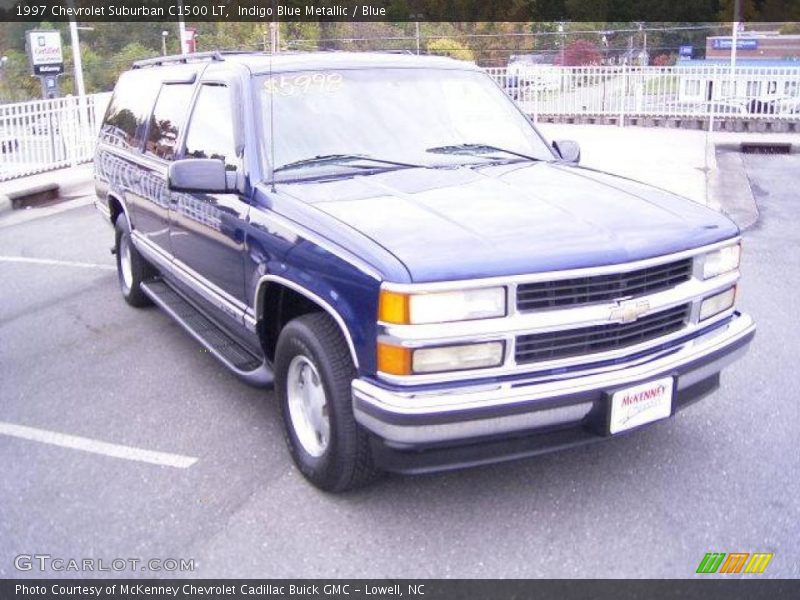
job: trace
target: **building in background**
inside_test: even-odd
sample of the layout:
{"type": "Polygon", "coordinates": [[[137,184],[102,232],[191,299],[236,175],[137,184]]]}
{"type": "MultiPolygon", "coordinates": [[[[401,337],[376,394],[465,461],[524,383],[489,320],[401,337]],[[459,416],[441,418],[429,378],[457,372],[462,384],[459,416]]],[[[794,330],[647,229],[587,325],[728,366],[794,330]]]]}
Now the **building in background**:
{"type": "MultiPolygon", "coordinates": [[[[781,35],[777,31],[769,32],[744,32],[737,38],[737,60],[751,61],[772,60],[800,60],[800,35],[781,35]]],[[[714,36],[706,38],[706,59],[729,59],[733,42],[731,36],[714,36]]]]}
{"type": "Polygon", "coordinates": [[[708,103],[716,112],[751,113],[800,114],[800,35],[782,35],[774,31],[751,32],[744,32],[737,38],[735,71],[731,71],[732,36],[711,36],[706,39],[706,59],[693,59],[682,56],[676,65],[687,69],[680,69],[679,94],[678,100],[682,103],[708,103]]]}

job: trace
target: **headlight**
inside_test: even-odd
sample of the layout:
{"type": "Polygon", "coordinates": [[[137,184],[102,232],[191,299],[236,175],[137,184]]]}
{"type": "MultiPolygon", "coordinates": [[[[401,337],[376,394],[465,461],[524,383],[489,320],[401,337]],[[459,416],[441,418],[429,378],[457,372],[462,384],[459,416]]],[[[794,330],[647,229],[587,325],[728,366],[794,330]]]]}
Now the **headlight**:
{"type": "Polygon", "coordinates": [[[741,255],[741,244],[737,243],[706,254],[703,267],[703,278],[706,279],[736,270],[739,267],[741,255]]]}
{"type": "Polygon", "coordinates": [[[386,290],[381,290],[379,305],[379,320],[386,323],[403,324],[424,324],[471,320],[506,316],[506,288],[500,287],[464,290],[411,294],[402,293],[386,290]]]}
{"type": "Polygon", "coordinates": [[[378,343],[378,370],[387,374],[400,375],[405,375],[487,368],[499,366],[503,363],[504,351],[504,343],[500,341],[414,349],[378,343]]]}
{"type": "Polygon", "coordinates": [[[412,369],[414,373],[429,373],[484,368],[499,366],[503,361],[503,342],[498,342],[418,349],[413,352],[412,369]]]}
{"type": "Polygon", "coordinates": [[[736,292],[736,287],[732,287],[727,290],[709,297],[703,300],[700,310],[699,321],[702,321],[718,314],[730,308],[734,305],[736,292]]]}

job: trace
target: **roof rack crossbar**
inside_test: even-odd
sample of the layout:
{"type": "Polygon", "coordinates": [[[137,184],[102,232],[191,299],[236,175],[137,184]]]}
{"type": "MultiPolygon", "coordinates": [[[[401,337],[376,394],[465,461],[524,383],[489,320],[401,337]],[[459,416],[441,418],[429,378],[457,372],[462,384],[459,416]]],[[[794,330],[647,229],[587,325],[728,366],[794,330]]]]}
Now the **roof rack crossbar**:
{"type": "Polygon", "coordinates": [[[201,60],[224,61],[223,55],[218,51],[203,52],[175,55],[170,55],[148,59],[140,60],[133,63],[133,69],[145,67],[179,63],[186,64],[191,61],[201,60]]]}

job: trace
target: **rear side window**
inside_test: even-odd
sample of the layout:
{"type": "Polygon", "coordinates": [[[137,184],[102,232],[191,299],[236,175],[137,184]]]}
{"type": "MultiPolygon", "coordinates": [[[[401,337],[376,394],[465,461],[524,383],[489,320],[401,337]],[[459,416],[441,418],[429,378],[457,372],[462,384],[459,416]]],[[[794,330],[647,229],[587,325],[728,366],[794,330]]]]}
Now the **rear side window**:
{"type": "Polygon", "coordinates": [[[125,72],[119,79],[100,131],[100,137],[101,141],[126,149],[139,151],[144,140],[147,123],[160,83],[149,70],[125,72]]]}
{"type": "Polygon", "coordinates": [[[145,147],[145,153],[170,161],[174,160],[177,150],[177,140],[184,127],[186,117],[192,94],[193,86],[189,84],[167,84],[162,86],[151,117],[145,147]]]}
{"type": "Polygon", "coordinates": [[[212,85],[206,84],[201,86],[187,131],[185,158],[216,158],[224,161],[227,170],[235,170],[239,163],[236,153],[234,131],[234,122],[230,96],[228,88],[222,85],[212,85]]]}

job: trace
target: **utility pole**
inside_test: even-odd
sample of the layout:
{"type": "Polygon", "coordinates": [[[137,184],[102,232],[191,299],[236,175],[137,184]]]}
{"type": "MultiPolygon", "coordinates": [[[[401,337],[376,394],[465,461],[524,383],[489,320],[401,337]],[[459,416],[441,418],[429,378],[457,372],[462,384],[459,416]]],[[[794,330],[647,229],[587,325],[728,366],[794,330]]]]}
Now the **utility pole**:
{"type": "Polygon", "coordinates": [[[734,0],[734,9],[732,29],[731,44],[730,73],[730,85],[729,96],[734,97],[738,96],[736,88],[736,76],[735,72],[736,68],[737,49],[738,43],[738,33],[741,15],[741,0],[734,0]]]}
{"type": "Polygon", "coordinates": [[[179,17],[178,18],[179,40],[180,46],[180,54],[188,54],[189,52],[188,42],[186,38],[186,32],[185,23],[182,14],[182,10],[183,4],[182,0],[178,0],[179,17]]]}
{"type": "Polygon", "coordinates": [[[275,20],[270,23],[270,53],[275,54],[279,52],[279,25],[275,20]]]}
{"type": "MultiPolygon", "coordinates": [[[[3,86],[1,85],[5,83],[5,72],[6,66],[9,60],[7,56],[3,55],[0,59],[0,92],[3,86]]],[[[0,94],[0,99],[1,101],[4,95],[0,94]]]]}
{"type": "Polygon", "coordinates": [[[734,0],[734,11],[732,29],[731,58],[731,67],[732,71],[735,69],[738,43],[738,32],[740,20],[741,0],[734,0]]]}
{"type": "Polygon", "coordinates": [[[415,22],[415,26],[416,46],[416,54],[420,56],[420,24],[418,18],[415,22]]]}
{"type": "Polygon", "coordinates": [[[69,21],[70,35],[73,58],[76,89],[77,94],[80,98],[85,96],[85,88],[81,55],[79,37],[77,24],[73,16],[69,21]]]}
{"type": "Polygon", "coordinates": [[[645,63],[643,66],[647,66],[649,63],[649,56],[647,48],[647,33],[645,30],[643,33],[643,56],[645,63]]]}
{"type": "MultiPolygon", "coordinates": [[[[79,38],[77,23],[74,16],[71,16],[69,22],[70,35],[73,57],[75,82],[76,84],[76,90],[79,97],[85,96],[85,89],[79,38]]],[[[68,4],[69,8],[74,8],[74,1],[70,0],[68,4]]]]}

